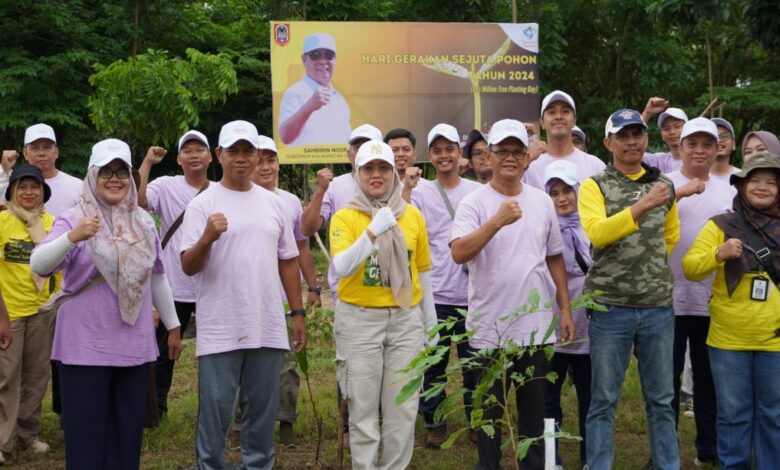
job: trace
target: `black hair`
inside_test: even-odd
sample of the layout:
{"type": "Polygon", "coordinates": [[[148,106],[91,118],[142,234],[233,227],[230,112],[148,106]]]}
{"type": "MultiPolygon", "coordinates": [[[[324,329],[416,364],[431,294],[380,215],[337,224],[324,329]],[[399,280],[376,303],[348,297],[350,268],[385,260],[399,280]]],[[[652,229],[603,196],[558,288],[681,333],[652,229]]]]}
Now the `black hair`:
{"type": "Polygon", "coordinates": [[[401,138],[407,138],[411,143],[414,148],[416,145],[416,138],[409,130],[401,128],[397,128],[390,131],[385,135],[384,140],[385,144],[389,142],[389,140],[401,138]]]}

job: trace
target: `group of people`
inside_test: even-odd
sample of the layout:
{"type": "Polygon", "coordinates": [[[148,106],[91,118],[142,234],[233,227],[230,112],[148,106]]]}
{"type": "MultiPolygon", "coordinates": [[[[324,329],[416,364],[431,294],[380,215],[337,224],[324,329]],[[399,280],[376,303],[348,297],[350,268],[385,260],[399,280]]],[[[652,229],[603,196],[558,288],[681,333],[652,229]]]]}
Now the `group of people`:
{"type": "MultiPolygon", "coordinates": [[[[616,110],[606,121],[603,144],[612,156],[608,165],[586,151],[573,97],[558,89],[542,99],[540,124],[547,138],[530,143],[528,125],[512,119],[497,120],[486,134],[475,128],[465,138],[446,122],[435,125],[426,136],[427,155],[437,177],[424,180],[415,164],[416,137],[405,128],[382,132],[368,123],[350,131],[348,153],[352,171],[336,177],[328,167],[318,171],[316,188],[306,208],[296,196],[278,188],[279,163],[275,143],[246,120],[224,124],[214,151],[223,173],[219,182],[206,178],[212,149],[205,135],[192,129],[179,138],[177,157],[183,176],[148,178],[167,150],[152,146],[134,177],[129,146],[114,138],[95,143],[83,183],[53,167],[58,154],[55,131],[43,123],[28,128],[23,153],[29,164],[15,166],[16,152],[3,152],[7,207],[0,219],[0,450],[10,452],[16,439],[37,453],[49,451],[40,437],[41,402],[51,369],[62,418],[68,468],[138,468],[151,363],[160,414],[164,414],[183,332],[197,311],[196,355],[198,359],[197,469],[223,469],[229,425],[239,409],[242,466],[253,469],[272,468],[275,460],[274,422],[278,421],[281,442],[294,445],[298,378],[293,354],[306,347],[307,336],[301,277],[308,287],[306,305],[318,304],[321,293],[307,239],[329,222],[330,265],[327,279],[335,307],[334,328],[338,390],[353,469],[405,469],[412,461],[416,415],[424,416],[427,447],[438,448],[448,439],[447,423],[434,413],[445,397],[396,399],[410,372],[400,372],[429,344],[447,345],[451,335],[470,335],[456,347],[460,358],[514,344],[535,349],[513,359],[505,376],[558,374],[556,381],[528,380],[516,389],[517,436],[542,436],[544,417],[562,423],[561,392],[568,375],[576,388],[581,441],[579,466],[608,470],[614,461],[613,420],[630,357],[636,355],[647,415],[652,469],[680,468],[677,422],[687,349],[691,364],[696,428],[696,464],[720,464],[722,468],[772,468],[780,459],[780,293],[779,201],[780,143],[769,131],[750,132],[743,141],[743,169],[732,166],[735,136],[732,125],[723,119],[690,118],[661,98],[651,98],[642,113],[631,109],[616,110]],[[656,115],[668,152],[648,153],[648,122],[656,115]],[[458,310],[468,311],[451,332],[434,333],[438,322],[460,317],[458,310]],[[585,293],[601,306],[597,309],[571,308],[572,301],[585,293]],[[509,316],[536,295],[542,300],[531,313],[509,316]],[[551,360],[541,348],[555,345],[551,360]],[[159,230],[147,210],[160,218],[159,230]]],[[[489,434],[480,425],[467,434],[477,447],[477,469],[501,469],[501,426],[489,434]]],[[[485,369],[463,370],[465,422],[500,420],[503,410],[490,402],[473,418],[472,391],[485,369]]],[[[446,381],[448,355],[425,372],[423,391],[446,381]]],[[[545,468],[543,446],[536,442],[519,464],[521,468],[545,468]]],[[[507,388],[498,379],[487,392],[499,398],[507,388]]]]}

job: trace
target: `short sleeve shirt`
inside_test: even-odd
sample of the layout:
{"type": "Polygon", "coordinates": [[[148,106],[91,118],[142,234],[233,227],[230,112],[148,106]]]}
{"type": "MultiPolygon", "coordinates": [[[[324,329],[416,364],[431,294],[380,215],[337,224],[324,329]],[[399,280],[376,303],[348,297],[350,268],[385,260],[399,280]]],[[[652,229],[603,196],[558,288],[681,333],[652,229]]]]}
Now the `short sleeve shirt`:
{"type": "MultiPolygon", "coordinates": [[[[519,220],[500,229],[478,254],[468,263],[469,275],[467,329],[477,331],[469,343],[476,348],[497,348],[500,334],[502,342],[511,339],[517,344],[531,344],[531,336],[534,335],[534,344],[541,344],[544,335],[553,320],[552,306],[555,301],[555,287],[546,263],[546,257],[563,253],[563,245],[556,214],[551,199],[542,190],[523,184],[521,193],[516,196],[504,196],[488,184],[472,192],[462,200],[457,209],[451,236],[452,241],[470,234],[487,222],[498,210],[502,202],[509,200],[518,201],[523,214],[519,220]],[[534,296],[538,298],[538,309],[533,313],[525,314],[518,320],[513,322],[503,318],[508,314],[529,305],[534,296]]],[[[546,342],[553,343],[557,337],[554,332],[546,342]]]]}
{"type": "Polygon", "coordinates": [[[68,174],[58,170],[57,175],[50,179],[45,179],[51,190],[51,198],[45,204],[46,211],[56,217],[63,212],[77,205],[80,201],[83,188],[83,181],[68,174]]]}
{"type": "MultiPolygon", "coordinates": [[[[293,146],[327,144],[344,144],[348,142],[351,130],[350,121],[350,109],[343,96],[330,85],[330,102],[311,114],[295,139],[287,145],[293,146]]],[[[299,110],[311,97],[322,86],[306,75],[303,79],[287,88],[283,95],[280,110],[279,123],[283,123],[299,110]]]]}
{"type": "Polygon", "coordinates": [[[204,269],[195,276],[197,288],[198,330],[195,353],[199,356],[241,349],[263,348],[289,349],[282,299],[279,289],[278,259],[285,260],[299,256],[291,223],[280,197],[254,184],[249,191],[233,191],[220,184],[213,184],[189,203],[181,229],[183,233],[180,252],[186,251],[200,239],[210,215],[221,212],[227,219],[228,229],[212,244],[209,261],[204,269]]]}
{"type": "Polygon", "coordinates": [[[544,190],[544,173],[547,166],[551,163],[557,161],[566,161],[575,164],[579,171],[580,181],[603,171],[606,167],[605,163],[597,157],[575,148],[573,152],[566,156],[562,157],[554,157],[546,153],[542,154],[539,158],[531,163],[524,175],[523,180],[526,183],[537,188],[544,190]]]}

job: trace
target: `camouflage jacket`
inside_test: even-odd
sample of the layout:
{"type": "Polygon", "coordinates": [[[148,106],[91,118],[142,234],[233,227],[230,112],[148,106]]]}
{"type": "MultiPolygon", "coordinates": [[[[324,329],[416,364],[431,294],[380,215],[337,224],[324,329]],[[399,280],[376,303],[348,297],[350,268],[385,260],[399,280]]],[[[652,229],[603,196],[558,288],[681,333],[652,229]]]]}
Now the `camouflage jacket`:
{"type": "Polygon", "coordinates": [[[592,177],[598,185],[605,201],[607,217],[612,216],[629,207],[646,194],[659,180],[668,184],[672,195],[668,204],[654,209],[643,215],[638,222],[639,230],[603,248],[593,248],[593,264],[586,277],[584,292],[594,294],[597,290],[602,292],[593,296],[596,301],[612,305],[641,308],[672,306],[673,275],[667,261],[666,244],[664,231],[666,218],[673,205],[674,197],[674,184],[656,168],[642,164],[647,172],[634,182],[609,164],[602,173],[592,177]]]}

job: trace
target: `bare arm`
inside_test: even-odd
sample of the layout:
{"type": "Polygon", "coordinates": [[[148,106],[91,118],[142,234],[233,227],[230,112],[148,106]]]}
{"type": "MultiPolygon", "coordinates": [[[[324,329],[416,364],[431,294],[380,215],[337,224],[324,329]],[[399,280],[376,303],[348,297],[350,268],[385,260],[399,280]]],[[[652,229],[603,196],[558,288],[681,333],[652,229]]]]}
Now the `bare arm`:
{"type": "Polygon", "coordinates": [[[279,131],[281,140],[287,145],[298,137],[303,127],[311,115],[313,113],[322,107],[327,105],[330,99],[330,89],[321,86],[319,89],[315,90],[309,99],[292,115],[280,124],[279,131]]]}
{"type": "Polygon", "coordinates": [[[547,256],[546,261],[547,266],[556,287],[556,302],[561,313],[559,321],[561,334],[561,341],[565,342],[573,340],[575,336],[575,329],[571,312],[567,278],[565,268],[564,258],[562,254],[547,256]]]}
{"type": "Polygon", "coordinates": [[[148,150],[141,165],[138,170],[140,177],[139,186],[137,194],[138,201],[138,205],[144,209],[148,209],[148,203],[146,195],[150,172],[152,166],[160,162],[165,155],[166,150],[160,147],[151,146],[148,150]]]}
{"type": "MultiPolygon", "coordinates": [[[[296,242],[299,252],[298,263],[300,271],[304,278],[308,287],[319,287],[319,283],[309,245],[309,239],[296,242]]],[[[320,295],[315,292],[309,292],[307,296],[307,304],[312,305],[321,302],[320,295]]]]}
{"type": "Polygon", "coordinates": [[[317,186],[313,194],[310,202],[303,212],[301,220],[301,231],[306,236],[311,236],[321,228],[325,221],[321,214],[322,203],[330,183],[333,179],[333,172],[328,168],[322,168],[317,173],[317,186]]]}
{"type": "Polygon", "coordinates": [[[192,247],[181,253],[181,262],[183,272],[189,276],[195,275],[203,270],[206,266],[209,260],[211,247],[228,228],[227,220],[222,213],[216,213],[209,216],[203,233],[196,243],[192,247]]]}
{"type": "Polygon", "coordinates": [[[0,292],[0,351],[4,351],[9,348],[13,340],[10,324],[10,318],[2,297],[2,295],[0,292]]]}
{"type": "MultiPolygon", "coordinates": [[[[278,259],[279,274],[291,311],[302,310],[301,287],[298,256],[287,260],[278,259]]],[[[307,334],[304,315],[294,315],[292,318],[292,338],[293,342],[292,346],[294,352],[299,352],[305,348],[307,340],[307,334]]]]}

